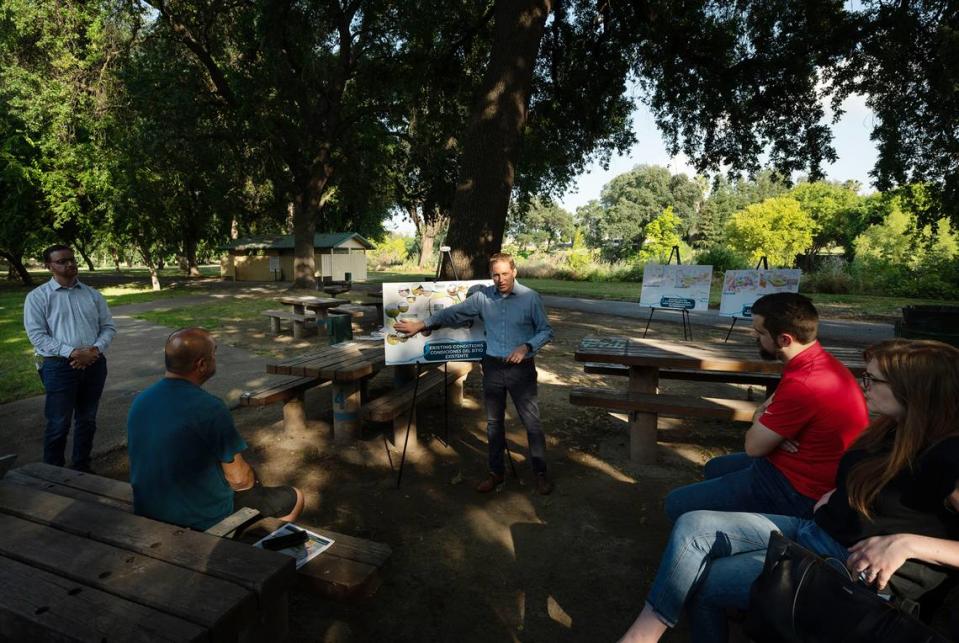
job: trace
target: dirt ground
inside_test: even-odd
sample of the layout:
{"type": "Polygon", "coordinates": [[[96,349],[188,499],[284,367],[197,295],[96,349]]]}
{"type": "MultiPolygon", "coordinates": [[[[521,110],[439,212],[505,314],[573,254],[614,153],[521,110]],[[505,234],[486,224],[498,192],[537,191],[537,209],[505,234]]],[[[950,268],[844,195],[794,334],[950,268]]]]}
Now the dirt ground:
{"type": "MultiPolygon", "coordinates": [[[[661,420],[659,461],[656,465],[636,466],[628,460],[628,430],[623,417],[569,404],[570,386],[603,384],[604,377],[585,375],[573,356],[578,341],[589,333],[642,334],[644,321],[552,310],[549,316],[557,337],[537,358],[541,414],[547,437],[547,459],[557,489],[548,498],[536,495],[526,457],[526,436],[510,405],[508,420],[509,442],[519,478],[509,477],[504,491],[482,496],[472,488],[486,473],[485,425],[478,368],[467,378],[465,406],[450,411],[447,444],[444,440],[442,395],[435,395],[421,406],[419,425],[421,453],[406,469],[400,490],[384,449],[383,431],[368,427],[362,440],[348,447],[334,446],[329,439],[331,414],[328,388],[315,391],[307,398],[311,421],[306,431],[284,431],[277,408],[236,410],[237,425],[250,445],[249,457],[267,484],[293,484],[306,491],[308,502],[302,522],[390,544],[394,553],[377,594],[358,603],[337,603],[300,591],[291,596],[291,640],[305,641],[616,641],[639,612],[669,530],[661,504],[666,491],[699,478],[702,464],[709,456],[741,448],[743,427],[717,423],[661,420]]],[[[220,341],[278,355],[292,355],[318,343],[316,337],[298,343],[265,335],[261,319],[220,332],[220,341]]],[[[663,390],[746,397],[749,387],[665,381],[663,390]]],[[[125,452],[111,453],[93,464],[99,471],[125,480],[127,473],[125,452]]],[[[680,338],[680,325],[655,320],[650,337],[680,338]]],[[[373,394],[392,385],[386,371],[370,385],[373,394]]],[[[696,328],[697,340],[720,339],[723,333],[696,328]]],[[[667,640],[685,640],[681,626],[667,640]]]]}

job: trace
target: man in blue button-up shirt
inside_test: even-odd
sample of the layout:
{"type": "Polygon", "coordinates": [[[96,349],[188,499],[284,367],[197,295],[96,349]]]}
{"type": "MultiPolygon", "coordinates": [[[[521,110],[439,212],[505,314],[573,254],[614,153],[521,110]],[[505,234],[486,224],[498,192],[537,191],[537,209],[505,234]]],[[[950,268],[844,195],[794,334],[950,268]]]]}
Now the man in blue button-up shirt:
{"type": "Polygon", "coordinates": [[[477,490],[484,493],[502,487],[505,471],[504,454],[506,443],[504,424],[507,392],[511,397],[527,432],[532,467],[537,477],[537,490],[544,495],[552,492],[553,486],[547,475],[545,457],[545,439],[540,422],[537,395],[537,378],[534,356],[553,336],[540,296],[534,291],[516,282],[516,270],[513,258],[506,253],[497,253],[490,258],[490,271],[494,285],[477,290],[462,303],[439,311],[425,321],[405,320],[396,323],[395,328],[398,332],[413,335],[425,329],[459,325],[478,317],[483,320],[486,332],[486,354],[482,362],[484,397],[488,421],[489,477],[477,486],[477,490]]]}
{"type": "Polygon", "coordinates": [[[90,472],[90,457],[96,425],[96,415],[107,373],[105,353],[117,331],[105,300],[99,292],[79,282],[77,264],[73,251],[68,246],[54,245],[44,251],[44,262],[53,275],[49,281],[28,293],[24,307],[24,326],[37,355],[39,374],[46,390],[45,410],[46,422],[43,462],[59,466],[65,465],[65,448],[71,420],[75,418],[71,468],[90,472]]]}

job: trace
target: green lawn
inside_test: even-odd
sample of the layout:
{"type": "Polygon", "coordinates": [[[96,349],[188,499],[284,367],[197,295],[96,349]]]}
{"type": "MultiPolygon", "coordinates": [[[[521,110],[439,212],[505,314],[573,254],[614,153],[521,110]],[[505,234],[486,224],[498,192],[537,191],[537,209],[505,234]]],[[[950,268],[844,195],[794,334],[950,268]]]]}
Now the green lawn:
{"type": "Polygon", "coordinates": [[[137,318],[172,328],[181,328],[189,326],[198,326],[214,332],[237,322],[258,317],[265,310],[278,307],[274,295],[265,295],[259,299],[226,300],[208,304],[193,305],[186,308],[143,312],[136,315],[137,318]]]}
{"type": "MultiPolygon", "coordinates": [[[[23,304],[28,288],[11,286],[0,289],[0,404],[43,393],[43,389],[36,372],[33,356],[33,349],[26,336],[23,325],[23,304]]],[[[141,283],[99,288],[111,307],[194,294],[187,289],[172,288],[154,292],[141,283]]],[[[43,283],[44,274],[38,273],[37,284],[43,283]]]]}

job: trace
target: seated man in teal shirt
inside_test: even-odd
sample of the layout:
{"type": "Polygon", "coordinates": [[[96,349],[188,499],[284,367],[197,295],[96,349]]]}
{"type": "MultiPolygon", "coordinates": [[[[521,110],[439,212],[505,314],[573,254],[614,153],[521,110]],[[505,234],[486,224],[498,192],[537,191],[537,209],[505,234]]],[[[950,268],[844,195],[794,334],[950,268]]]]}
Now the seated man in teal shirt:
{"type": "Polygon", "coordinates": [[[258,481],[252,468],[240,454],[248,447],[235,428],[229,409],[220,399],[203,390],[202,385],[216,373],[216,343],[207,331],[198,327],[175,331],[167,340],[165,348],[166,377],[136,396],[128,416],[128,452],[135,513],[166,522],[204,531],[242,507],[257,509],[263,515],[291,521],[298,517],[304,504],[303,494],[294,487],[263,487],[258,481]]]}

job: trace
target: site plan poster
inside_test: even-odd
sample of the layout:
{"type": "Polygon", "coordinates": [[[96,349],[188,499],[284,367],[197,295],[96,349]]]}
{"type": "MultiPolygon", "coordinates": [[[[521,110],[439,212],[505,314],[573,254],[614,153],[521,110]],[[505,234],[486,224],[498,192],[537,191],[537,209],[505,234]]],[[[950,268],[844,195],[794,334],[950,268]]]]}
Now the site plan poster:
{"type": "Polygon", "coordinates": [[[771,270],[735,270],[727,271],[724,276],[720,307],[720,315],[728,317],[751,318],[751,306],[760,297],[767,294],[781,292],[798,292],[801,270],[797,269],[773,269],[771,270]]]}
{"type": "Polygon", "coordinates": [[[396,332],[393,327],[397,320],[414,319],[424,321],[438,311],[463,302],[475,288],[491,285],[492,281],[488,280],[396,283],[383,283],[383,296],[384,323],[386,334],[384,338],[386,365],[396,365],[453,361],[475,361],[483,358],[486,348],[485,330],[481,320],[477,318],[463,326],[455,328],[445,327],[408,337],[396,332]]]}
{"type": "Polygon", "coordinates": [[[707,310],[708,306],[712,272],[712,266],[690,265],[667,265],[647,263],[644,269],[640,305],[656,308],[695,310],[707,310]]]}

